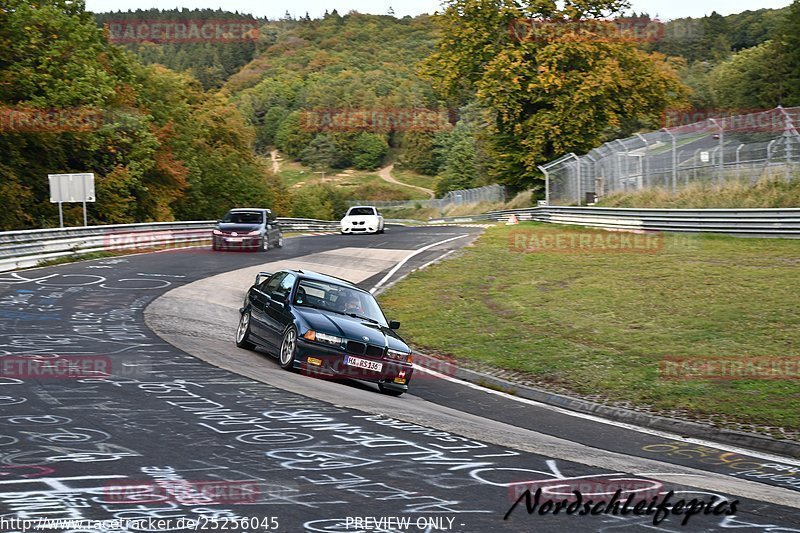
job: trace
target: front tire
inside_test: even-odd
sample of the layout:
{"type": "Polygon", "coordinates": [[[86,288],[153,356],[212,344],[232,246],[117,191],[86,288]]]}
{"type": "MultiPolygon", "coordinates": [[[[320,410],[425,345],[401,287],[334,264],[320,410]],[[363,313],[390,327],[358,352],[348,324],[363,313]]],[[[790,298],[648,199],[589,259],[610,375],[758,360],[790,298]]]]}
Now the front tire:
{"type": "Polygon", "coordinates": [[[378,383],[378,386],[381,393],[391,396],[398,397],[402,395],[407,391],[403,390],[400,390],[384,386],[382,383],[378,383]]]}
{"type": "Polygon", "coordinates": [[[262,244],[259,249],[259,251],[263,252],[267,252],[270,248],[269,239],[267,235],[264,235],[262,242],[262,244]]]}
{"type": "Polygon", "coordinates": [[[256,346],[250,340],[250,320],[251,318],[249,309],[241,314],[240,322],[237,328],[236,339],[236,346],[248,350],[254,350],[256,346]]]}
{"type": "Polygon", "coordinates": [[[293,370],[297,351],[297,334],[296,329],[291,325],[284,334],[279,353],[279,363],[282,368],[286,370],[293,370]]]}
{"type": "Polygon", "coordinates": [[[282,235],[278,238],[278,241],[276,247],[278,248],[282,248],[284,244],[284,239],[282,235]]]}

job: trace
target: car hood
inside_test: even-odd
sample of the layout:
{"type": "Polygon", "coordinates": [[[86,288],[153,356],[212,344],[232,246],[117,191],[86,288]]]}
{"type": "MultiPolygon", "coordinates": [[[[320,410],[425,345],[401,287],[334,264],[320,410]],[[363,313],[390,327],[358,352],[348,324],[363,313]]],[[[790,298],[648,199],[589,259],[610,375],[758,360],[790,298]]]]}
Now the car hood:
{"type": "Polygon", "coordinates": [[[367,222],[377,220],[379,216],[375,215],[350,215],[352,216],[347,216],[342,219],[342,221],[354,222],[355,221],[363,221],[367,222]]]}
{"type": "Polygon", "coordinates": [[[229,232],[246,233],[260,229],[260,225],[248,224],[226,223],[218,223],[218,229],[222,231],[229,232]]]}
{"type": "Polygon", "coordinates": [[[351,317],[300,306],[296,306],[295,310],[303,317],[311,329],[323,333],[335,335],[350,340],[388,347],[395,350],[411,351],[405,343],[392,329],[351,317]],[[364,338],[368,336],[369,340],[365,342],[364,338]]]}

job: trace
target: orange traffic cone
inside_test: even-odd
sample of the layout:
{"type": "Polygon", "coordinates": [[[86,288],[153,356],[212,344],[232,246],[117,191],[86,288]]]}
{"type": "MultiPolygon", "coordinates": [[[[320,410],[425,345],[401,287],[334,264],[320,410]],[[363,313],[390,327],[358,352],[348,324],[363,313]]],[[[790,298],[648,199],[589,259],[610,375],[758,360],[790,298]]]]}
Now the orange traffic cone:
{"type": "Polygon", "coordinates": [[[519,222],[517,216],[514,214],[512,214],[506,223],[506,225],[515,225],[519,224],[519,222]]]}

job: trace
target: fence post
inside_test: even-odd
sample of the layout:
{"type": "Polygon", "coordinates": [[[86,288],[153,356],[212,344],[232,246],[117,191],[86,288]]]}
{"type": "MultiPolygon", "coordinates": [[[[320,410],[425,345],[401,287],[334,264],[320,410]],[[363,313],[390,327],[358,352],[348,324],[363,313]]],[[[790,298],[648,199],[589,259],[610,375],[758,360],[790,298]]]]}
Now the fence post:
{"type": "Polygon", "coordinates": [[[709,121],[715,125],[719,130],[719,148],[720,154],[719,169],[719,173],[717,185],[719,187],[721,187],[724,176],[724,128],[717,120],[713,118],[709,118],[709,121]]]}
{"type": "Polygon", "coordinates": [[[767,174],[769,180],[772,176],[771,171],[771,162],[772,146],[776,141],[778,139],[773,139],[768,143],[767,148],[766,154],[767,158],[766,164],[767,168],[767,174]]]}
{"type": "MultiPolygon", "coordinates": [[[[613,142],[618,142],[622,146],[625,153],[625,178],[626,178],[624,190],[626,193],[628,189],[627,178],[629,175],[628,171],[629,165],[629,151],[626,145],[621,141],[621,140],[617,139],[613,142]]],[[[622,169],[620,165],[620,176],[622,173],[622,169]]],[[[620,155],[618,151],[618,156],[620,155]]]]}
{"type": "MultiPolygon", "coordinates": [[[[787,164],[789,175],[791,181],[792,159],[791,143],[793,138],[800,143],[800,134],[793,123],[792,118],[782,106],[778,106],[785,119],[785,123],[784,134],[787,140],[787,164]]],[[[795,108],[796,113],[798,108],[795,108]]]]}
{"type": "Polygon", "coordinates": [[[672,191],[674,195],[676,193],[677,185],[677,167],[676,138],[673,133],[666,128],[661,129],[671,137],[672,150],[672,191]]]}
{"type": "Polygon", "coordinates": [[[643,135],[638,133],[634,134],[645,144],[645,150],[642,160],[643,158],[644,163],[642,164],[640,160],[641,170],[645,178],[646,182],[646,187],[650,189],[651,181],[649,171],[649,164],[648,157],[649,147],[649,143],[643,135]]]}
{"type": "Polygon", "coordinates": [[[585,156],[591,163],[591,172],[589,176],[591,179],[591,183],[595,183],[595,192],[594,190],[595,198],[595,203],[598,196],[597,186],[596,169],[596,160],[591,154],[587,153],[585,156]]]}
{"type": "Polygon", "coordinates": [[[740,143],[740,144],[737,148],[735,154],[735,164],[737,180],[740,176],[740,150],[744,147],[744,143],[740,143]]]}
{"type": "Polygon", "coordinates": [[[582,205],[581,192],[582,194],[581,179],[581,163],[580,159],[577,155],[571,152],[566,156],[574,159],[576,163],[576,173],[577,181],[576,179],[578,202],[578,206],[581,207],[582,205]]]}
{"type": "Polygon", "coordinates": [[[545,201],[548,206],[550,205],[550,182],[549,173],[547,169],[543,166],[539,165],[538,167],[543,173],[545,177],[545,201]]]}

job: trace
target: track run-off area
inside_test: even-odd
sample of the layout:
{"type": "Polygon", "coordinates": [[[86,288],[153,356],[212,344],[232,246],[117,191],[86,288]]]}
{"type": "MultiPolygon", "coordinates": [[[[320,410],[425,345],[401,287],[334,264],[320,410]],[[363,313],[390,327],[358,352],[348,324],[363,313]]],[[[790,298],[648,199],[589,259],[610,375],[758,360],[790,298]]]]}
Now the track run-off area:
{"type": "Polygon", "coordinates": [[[416,371],[408,393],[398,398],[382,395],[374,385],[353,381],[320,379],[284,371],[268,354],[239,349],[233,344],[239,305],[256,272],[292,268],[310,269],[348,279],[371,290],[468,245],[482,230],[476,227],[387,227],[386,234],[369,236],[306,236],[287,239],[285,247],[264,253],[223,253],[197,248],[107,258],[0,275],[0,363],[69,358],[91,363],[78,376],[38,375],[0,374],[0,531],[33,531],[33,525],[49,524],[59,531],[264,531],[307,532],[502,531],[707,531],[800,532],[800,461],[721,446],[577,414],[459,381],[439,372],[416,371]],[[650,505],[650,512],[611,512],[617,489],[621,508],[630,495],[650,505]],[[529,515],[523,493],[539,494],[538,505],[529,515]],[[586,513],[554,508],[549,501],[568,502],[586,513]],[[56,519],[84,520],[55,528],[56,519]],[[672,511],[658,507],[668,497],[672,511]],[[581,505],[590,499],[604,507],[581,505]]]}

